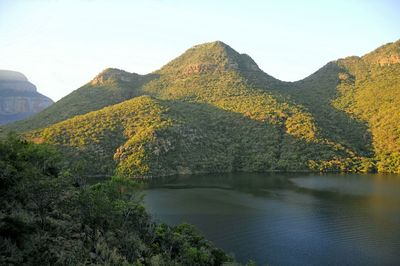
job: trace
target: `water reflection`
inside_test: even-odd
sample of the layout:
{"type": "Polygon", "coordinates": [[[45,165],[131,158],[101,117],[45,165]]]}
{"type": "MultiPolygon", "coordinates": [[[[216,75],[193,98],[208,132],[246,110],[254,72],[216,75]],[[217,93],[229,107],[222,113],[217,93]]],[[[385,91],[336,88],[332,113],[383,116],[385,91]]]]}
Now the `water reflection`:
{"type": "Polygon", "coordinates": [[[234,253],[239,260],[244,261],[252,258],[262,265],[267,262],[271,265],[358,265],[399,264],[400,236],[400,176],[366,175],[317,175],[300,173],[292,174],[248,174],[208,175],[177,177],[154,180],[148,184],[149,188],[146,192],[145,203],[156,218],[172,224],[186,221],[195,224],[210,239],[223,248],[234,253]]]}

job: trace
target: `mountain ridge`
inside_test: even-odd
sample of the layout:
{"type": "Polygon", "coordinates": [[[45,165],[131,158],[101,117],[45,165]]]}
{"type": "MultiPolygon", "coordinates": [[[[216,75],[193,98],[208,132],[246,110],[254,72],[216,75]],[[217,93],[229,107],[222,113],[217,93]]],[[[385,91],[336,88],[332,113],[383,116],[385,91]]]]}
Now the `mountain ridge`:
{"type": "MultiPolygon", "coordinates": [[[[136,177],[206,172],[299,170],[303,171],[400,172],[400,146],[395,119],[389,117],[387,112],[373,112],[378,107],[373,97],[364,94],[382,84],[380,105],[387,102],[390,96],[399,89],[399,81],[395,76],[400,70],[399,64],[391,59],[390,64],[380,64],[382,58],[396,58],[399,41],[384,46],[362,57],[349,57],[332,61],[311,75],[296,82],[284,82],[270,76],[261,70],[250,56],[237,52],[221,41],[194,46],[150,75],[140,75],[116,69],[105,69],[87,84],[54,105],[55,110],[68,110],[63,116],[52,119],[52,112],[46,112],[51,117],[43,120],[43,113],[37,116],[35,125],[29,120],[13,127],[22,131],[44,127],[27,134],[31,138],[69,149],[74,147],[88,158],[88,168],[98,156],[102,172],[116,171],[124,175],[136,177]],[[109,121],[119,130],[110,133],[101,120],[93,119],[102,113],[103,121],[109,121]],[[128,118],[124,110],[137,110],[139,106],[146,107],[147,113],[138,116],[139,111],[130,114],[134,119],[128,118]],[[376,120],[384,118],[389,121],[385,132],[376,120]],[[165,121],[161,128],[149,121],[165,121]],[[116,118],[111,112],[121,113],[121,118],[116,118]],[[101,100],[92,103],[95,94],[101,100]],[[203,149],[204,144],[214,149],[203,149]],[[158,107],[165,111],[157,114],[158,107]],[[126,124],[114,121],[131,121],[126,124]],[[243,126],[237,128],[234,121],[243,126]],[[147,116],[151,120],[142,120],[147,116]]],[[[392,113],[394,104],[388,104],[392,113]]],[[[399,112],[395,110],[393,117],[397,117],[399,112]]]]}

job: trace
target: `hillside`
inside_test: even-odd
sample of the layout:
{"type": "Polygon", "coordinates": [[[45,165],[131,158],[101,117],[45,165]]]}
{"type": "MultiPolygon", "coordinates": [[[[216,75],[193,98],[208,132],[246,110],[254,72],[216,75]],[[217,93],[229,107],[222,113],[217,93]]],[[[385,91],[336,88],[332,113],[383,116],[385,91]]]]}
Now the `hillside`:
{"type": "Polygon", "coordinates": [[[378,170],[384,172],[400,172],[400,112],[399,108],[400,104],[400,41],[385,45],[370,53],[360,58],[348,58],[338,61],[338,65],[344,68],[346,71],[338,88],[339,96],[333,103],[334,106],[344,111],[351,116],[356,117],[368,123],[370,131],[372,135],[373,144],[378,170]]]}
{"type": "Polygon", "coordinates": [[[51,99],[37,92],[36,86],[29,82],[27,78],[21,73],[15,71],[5,70],[0,70],[0,125],[3,124],[9,123],[29,117],[45,109],[53,103],[51,99]]]}
{"type": "MultiPolygon", "coordinates": [[[[343,149],[325,143],[294,136],[285,132],[284,125],[276,125],[251,119],[240,114],[223,110],[204,103],[190,103],[168,100],[157,100],[149,96],[141,96],[125,102],[61,122],[43,130],[33,132],[30,136],[38,142],[45,142],[63,146],[72,162],[82,159],[79,167],[93,174],[106,173],[111,174],[115,166],[119,174],[130,176],[155,176],[211,172],[248,171],[292,170],[300,169],[306,171],[309,160],[320,158],[329,159],[338,154],[350,155],[343,149]]],[[[287,120],[307,119],[300,114],[290,114],[287,120]]]]}
{"type": "Polygon", "coordinates": [[[383,46],[361,57],[352,56],[329,63],[312,75],[294,84],[295,89],[285,90],[279,90],[308,108],[325,134],[346,146],[351,147],[364,156],[372,158],[376,161],[377,170],[381,172],[400,172],[400,127],[398,122],[400,118],[400,112],[397,108],[400,104],[400,40],[383,46]]]}
{"type": "Polygon", "coordinates": [[[115,169],[119,174],[136,177],[209,172],[254,171],[348,171],[361,172],[377,170],[381,172],[400,172],[399,111],[395,108],[400,105],[399,93],[399,41],[384,46],[362,57],[352,57],[330,62],[312,75],[298,82],[282,82],[264,73],[248,55],[240,54],[221,41],[195,46],[154,73],[145,76],[141,76],[114,69],[108,69],[98,75],[94,80],[61,100],[50,108],[31,119],[8,127],[24,131],[44,127],[48,128],[31,131],[27,136],[39,142],[46,142],[62,147],[72,161],[79,161],[77,168],[84,168],[94,174],[112,173],[115,169]]]}
{"type": "Polygon", "coordinates": [[[63,98],[47,109],[40,113],[23,121],[12,124],[8,128],[21,132],[37,128],[42,128],[47,126],[81,114],[100,109],[104,107],[118,103],[136,96],[140,94],[140,87],[144,84],[152,79],[155,75],[150,74],[142,76],[138,74],[126,72],[122,70],[109,68],[101,72],[96,77],[86,84],[63,98]]]}

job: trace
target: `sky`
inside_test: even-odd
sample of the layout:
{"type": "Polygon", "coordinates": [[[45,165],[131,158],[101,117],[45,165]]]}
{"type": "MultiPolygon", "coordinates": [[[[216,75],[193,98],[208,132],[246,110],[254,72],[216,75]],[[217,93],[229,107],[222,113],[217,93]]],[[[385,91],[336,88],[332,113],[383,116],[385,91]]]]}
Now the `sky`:
{"type": "Polygon", "coordinates": [[[386,43],[400,39],[400,0],[373,0],[299,1],[213,0],[189,1],[167,0],[128,1],[76,0],[0,0],[0,68],[22,72],[37,87],[40,92],[56,101],[88,82],[97,74],[107,67],[113,67],[140,74],[144,74],[157,70],[192,46],[201,43],[219,40],[226,43],[239,52],[249,54],[265,72],[283,81],[293,81],[301,79],[311,74],[330,61],[352,55],[360,56],[386,43]]]}

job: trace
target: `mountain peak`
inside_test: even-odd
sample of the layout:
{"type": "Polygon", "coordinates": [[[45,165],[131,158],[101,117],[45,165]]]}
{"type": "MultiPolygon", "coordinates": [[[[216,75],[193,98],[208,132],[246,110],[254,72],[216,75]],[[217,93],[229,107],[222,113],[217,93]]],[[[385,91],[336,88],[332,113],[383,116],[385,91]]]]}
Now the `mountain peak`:
{"type": "Polygon", "coordinates": [[[6,70],[0,70],[0,90],[24,91],[25,92],[36,92],[36,86],[29,82],[25,75],[21,73],[16,71],[6,70]]]}
{"type": "Polygon", "coordinates": [[[230,50],[234,52],[237,52],[225,43],[221,41],[217,40],[218,41],[208,42],[204,43],[195,45],[189,49],[206,49],[210,51],[210,52],[214,51],[215,52],[226,50],[230,50]]]}
{"type": "Polygon", "coordinates": [[[10,70],[0,70],[0,81],[24,81],[24,82],[28,81],[25,75],[19,72],[10,70]]]}
{"type": "Polygon", "coordinates": [[[194,73],[207,73],[220,72],[232,70],[241,71],[261,71],[252,58],[245,54],[240,54],[228,45],[221,41],[215,41],[196,45],[186,51],[180,56],[170,62],[158,71],[161,74],[165,74],[169,73],[186,75],[194,73]]]}
{"type": "Polygon", "coordinates": [[[106,68],[95,77],[90,83],[93,85],[100,85],[111,82],[119,81],[126,82],[130,82],[138,76],[138,74],[127,72],[126,71],[115,68],[106,68]]]}

